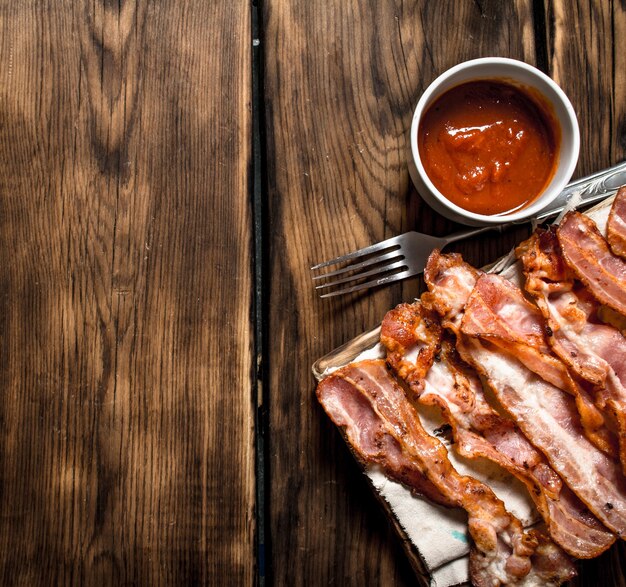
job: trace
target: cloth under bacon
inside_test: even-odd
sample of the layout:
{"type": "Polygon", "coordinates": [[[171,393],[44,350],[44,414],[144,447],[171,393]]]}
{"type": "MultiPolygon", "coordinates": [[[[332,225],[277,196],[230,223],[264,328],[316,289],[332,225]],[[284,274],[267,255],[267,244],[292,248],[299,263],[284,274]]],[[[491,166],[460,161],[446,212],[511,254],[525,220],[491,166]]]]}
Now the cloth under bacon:
{"type": "Polygon", "coordinates": [[[438,321],[419,301],[412,304],[402,304],[387,313],[382,323],[381,341],[387,350],[387,363],[405,381],[418,402],[438,407],[453,431],[454,447],[461,456],[472,459],[483,457],[498,464],[525,484],[554,541],[570,554],[578,558],[591,558],[599,555],[613,544],[615,538],[568,488],[550,466],[543,454],[532,446],[513,421],[500,415],[487,401],[480,380],[474,372],[461,363],[450,340],[444,339],[438,321]]]}
{"type": "MultiPolygon", "coordinates": [[[[477,370],[507,413],[511,416],[527,438],[545,455],[552,467],[569,487],[604,525],[621,537],[626,537],[626,480],[618,463],[596,448],[585,436],[573,398],[526,366],[515,355],[515,348],[493,343],[499,339],[493,335],[493,313],[489,306],[489,299],[482,296],[480,290],[475,287],[470,291],[467,285],[470,275],[476,275],[476,271],[457,257],[453,259],[436,251],[430,257],[425,274],[429,292],[426,298],[428,305],[446,319],[443,324],[457,332],[457,348],[463,359],[477,370]],[[455,277],[451,279],[451,267],[455,277]],[[455,312],[451,308],[462,308],[455,312]]],[[[515,308],[508,304],[509,317],[515,317],[515,308]]]]}
{"type": "Polygon", "coordinates": [[[622,186],[618,191],[610,211],[607,226],[607,240],[613,252],[617,255],[626,258],[626,186],[622,186]]]}
{"type": "Polygon", "coordinates": [[[581,213],[572,211],[567,214],[561,222],[557,230],[557,235],[563,257],[569,267],[599,302],[606,305],[626,317],[626,261],[613,253],[592,219],[581,213]]]}
{"type": "Polygon", "coordinates": [[[383,360],[366,360],[343,367],[322,380],[317,389],[317,397],[332,421],[341,428],[355,455],[366,465],[378,465],[392,478],[400,480],[419,493],[423,493],[424,483],[438,492],[437,502],[464,508],[468,515],[468,529],[474,543],[470,556],[470,579],[477,587],[505,585],[559,585],[576,574],[571,559],[550,540],[534,531],[525,531],[519,520],[506,511],[503,504],[489,487],[470,477],[460,475],[451,465],[444,445],[424,430],[417,413],[400,385],[390,373],[383,360]]]}
{"type": "Polygon", "coordinates": [[[525,288],[534,298],[548,325],[550,336],[547,337],[552,349],[574,374],[590,383],[594,391],[596,405],[607,417],[608,422],[617,432],[622,469],[626,473],[626,338],[617,328],[600,320],[601,306],[580,282],[575,279],[575,274],[564,264],[555,230],[538,231],[516,249],[517,255],[523,265],[526,278],[525,288]]]}

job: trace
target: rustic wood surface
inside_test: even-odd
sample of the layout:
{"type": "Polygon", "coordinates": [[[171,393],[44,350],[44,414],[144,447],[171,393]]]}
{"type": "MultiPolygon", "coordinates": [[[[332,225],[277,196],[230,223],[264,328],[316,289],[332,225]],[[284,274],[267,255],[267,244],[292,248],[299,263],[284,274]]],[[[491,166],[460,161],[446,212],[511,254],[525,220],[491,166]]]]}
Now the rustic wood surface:
{"type": "MultiPolygon", "coordinates": [[[[412,112],[422,91],[438,75],[461,60],[495,54],[522,59],[557,75],[572,97],[581,121],[583,144],[579,174],[602,168],[623,159],[625,146],[614,123],[625,113],[623,56],[613,49],[625,11],[616,5],[611,10],[583,2],[562,6],[532,2],[382,2],[339,1],[327,3],[266,2],[264,14],[265,96],[267,117],[268,189],[271,224],[270,245],[270,272],[273,281],[268,314],[273,343],[270,349],[270,510],[273,572],[276,584],[343,584],[409,585],[415,583],[395,538],[340,437],[313,397],[314,382],[306,369],[314,359],[379,323],[388,308],[419,295],[423,284],[418,280],[340,299],[318,300],[312,288],[308,266],[413,228],[440,235],[457,228],[434,213],[421,202],[409,180],[405,159],[412,112]],[[610,109],[610,117],[598,110],[601,103],[610,109]]],[[[453,246],[478,267],[498,258],[528,233],[522,228],[497,238],[487,236],[453,246]]],[[[620,584],[619,546],[597,561],[583,565],[577,584],[613,585],[620,584]]]]}
{"type": "MultiPolygon", "coordinates": [[[[0,347],[0,583],[8,585],[182,585],[413,585],[416,579],[399,537],[339,436],[315,401],[310,366],[317,358],[380,322],[389,307],[418,295],[424,286],[419,279],[343,299],[319,300],[311,288],[310,264],[414,228],[440,235],[459,228],[425,206],[409,180],[406,163],[408,133],[413,109],[423,89],[446,68],[466,59],[493,54],[518,58],[541,67],[565,88],[580,118],[582,141],[579,176],[621,161],[626,153],[626,59],[620,43],[626,32],[624,2],[509,0],[429,2],[425,0],[303,2],[288,0],[147,2],[138,0],[37,2],[0,0],[0,347]]],[[[529,233],[524,226],[500,236],[488,235],[452,246],[477,266],[493,261],[529,233]]],[[[576,585],[624,586],[622,543],[597,560],[582,563],[576,585]]]]}
{"type": "Polygon", "coordinates": [[[6,2],[1,7],[0,140],[0,582],[4,585],[220,584],[227,576],[232,584],[253,584],[256,573],[254,503],[255,494],[252,387],[252,224],[249,204],[251,111],[250,10],[247,2],[33,2],[6,2]]]}

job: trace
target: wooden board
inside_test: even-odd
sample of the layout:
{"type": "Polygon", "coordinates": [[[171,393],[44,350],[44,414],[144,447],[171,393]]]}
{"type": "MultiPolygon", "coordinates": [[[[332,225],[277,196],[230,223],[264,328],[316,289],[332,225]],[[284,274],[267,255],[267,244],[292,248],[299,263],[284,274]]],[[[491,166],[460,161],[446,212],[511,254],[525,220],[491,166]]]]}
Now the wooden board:
{"type": "MultiPolygon", "coordinates": [[[[309,3],[288,0],[147,2],[143,1],[13,2],[0,2],[0,304],[0,571],[3,584],[253,584],[414,584],[414,576],[395,533],[339,437],[314,400],[309,364],[326,352],[378,323],[387,309],[420,293],[419,279],[342,300],[319,301],[310,285],[309,264],[413,228],[441,235],[458,228],[427,209],[409,182],[405,161],[409,123],[419,95],[435,76],[461,60],[486,55],[517,57],[541,66],[565,86],[579,114],[583,136],[579,176],[622,159],[626,148],[624,58],[619,49],[625,26],[623,2],[522,0],[364,2],[356,0],[309,3]],[[253,142],[252,12],[261,6],[260,45],[264,68],[256,79],[265,110],[253,142]],[[257,373],[265,382],[259,413],[269,415],[268,426],[255,431],[257,373]],[[268,465],[255,480],[255,433],[268,465]],[[258,536],[270,548],[267,561],[254,548],[258,536]],[[266,162],[266,194],[254,184],[266,162]]],[[[528,232],[524,227],[500,237],[488,236],[452,247],[477,266],[497,258],[528,232]]],[[[585,570],[579,584],[593,584],[603,564],[618,578],[614,559],[624,552],[616,550],[585,570]]]]}
{"type": "MultiPolygon", "coordinates": [[[[308,266],[413,228],[443,234],[456,228],[436,215],[420,201],[410,183],[406,165],[407,139],[412,113],[421,92],[441,72],[463,59],[496,54],[534,61],[532,2],[365,2],[346,0],[321,3],[264,1],[263,28],[270,231],[269,358],[269,436],[271,559],[275,584],[409,585],[415,581],[399,544],[339,436],[316,403],[309,366],[328,351],[376,325],[390,307],[419,293],[419,280],[341,299],[319,300],[313,290],[308,266]]],[[[455,247],[479,266],[500,257],[521,237],[515,230],[501,239],[487,237],[455,247]]]]}
{"type": "Polygon", "coordinates": [[[561,0],[545,1],[547,56],[548,73],[557,81],[568,95],[578,116],[581,134],[581,152],[577,171],[578,175],[584,175],[624,160],[626,156],[626,55],[623,49],[623,40],[626,33],[626,5],[622,2],[600,2],[561,0]]]}
{"type": "Polygon", "coordinates": [[[240,1],[150,3],[129,0],[117,2],[2,2],[0,24],[0,361],[0,576],[3,584],[117,585],[122,584],[251,584],[255,581],[254,464],[252,318],[252,224],[249,204],[250,164],[250,6],[240,1]]]}

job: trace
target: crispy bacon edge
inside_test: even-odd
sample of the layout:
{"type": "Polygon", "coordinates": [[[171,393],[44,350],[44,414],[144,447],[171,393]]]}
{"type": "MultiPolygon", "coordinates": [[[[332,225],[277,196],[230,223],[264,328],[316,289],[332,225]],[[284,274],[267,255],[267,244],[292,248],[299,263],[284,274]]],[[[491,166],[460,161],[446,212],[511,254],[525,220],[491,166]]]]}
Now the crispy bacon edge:
{"type": "Polygon", "coordinates": [[[626,186],[622,186],[617,192],[609,214],[607,225],[607,240],[614,254],[622,257],[626,257],[626,186]]]}

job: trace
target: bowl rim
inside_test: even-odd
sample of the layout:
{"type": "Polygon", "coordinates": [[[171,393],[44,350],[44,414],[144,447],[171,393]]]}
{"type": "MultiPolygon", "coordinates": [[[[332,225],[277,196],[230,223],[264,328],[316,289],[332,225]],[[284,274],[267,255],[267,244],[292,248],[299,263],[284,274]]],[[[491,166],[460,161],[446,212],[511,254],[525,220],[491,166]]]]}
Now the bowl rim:
{"type": "MultiPolygon", "coordinates": [[[[445,71],[433,80],[422,94],[414,111],[410,133],[410,139],[412,158],[418,174],[425,187],[441,206],[447,209],[458,219],[463,217],[474,224],[500,224],[526,220],[530,219],[547,206],[557,197],[570,180],[578,162],[580,147],[580,129],[575,111],[567,95],[553,79],[537,68],[523,61],[504,57],[483,57],[459,63],[445,71]],[[493,215],[480,214],[466,210],[447,199],[434,185],[426,172],[419,155],[418,136],[417,132],[422,115],[433,96],[437,96],[441,86],[451,78],[465,71],[490,65],[502,65],[527,72],[548,86],[563,107],[566,122],[572,137],[565,150],[561,141],[560,161],[555,172],[563,165],[562,179],[542,192],[533,202],[516,212],[493,215]],[[551,193],[548,198],[543,197],[547,192],[551,193]]],[[[490,75],[482,73],[477,75],[474,79],[506,79],[506,75],[498,74],[490,75]]],[[[526,82],[526,86],[533,87],[552,103],[542,90],[526,82]]],[[[561,133],[565,134],[563,122],[555,111],[561,127],[561,133]]],[[[459,81],[460,84],[470,81],[472,77],[459,81]]],[[[514,77],[509,78],[516,82],[514,77]]]]}

